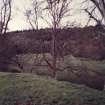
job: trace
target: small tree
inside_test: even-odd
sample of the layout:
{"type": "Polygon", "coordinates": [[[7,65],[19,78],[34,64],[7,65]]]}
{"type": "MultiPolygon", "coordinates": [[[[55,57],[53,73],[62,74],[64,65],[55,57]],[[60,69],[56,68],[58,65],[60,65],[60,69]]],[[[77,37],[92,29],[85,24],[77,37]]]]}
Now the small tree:
{"type": "MultiPolygon", "coordinates": [[[[42,0],[31,0],[31,6],[25,10],[25,15],[28,22],[33,30],[38,30],[39,28],[39,19],[43,18],[42,17],[42,10],[43,12],[42,6],[44,1],[42,0]]],[[[33,68],[36,64],[37,62],[38,64],[39,59],[39,55],[41,54],[36,54],[33,56],[35,56],[34,61],[32,67],[30,71],[32,73],[33,68]]],[[[41,42],[38,42],[41,44],[42,41],[43,40],[40,40],[41,42]]],[[[29,59],[32,59],[34,57],[31,58],[29,59]]]]}
{"type": "Polygon", "coordinates": [[[57,44],[58,46],[57,37],[57,33],[58,35],[57,29],[60,28],[62,19],[68,16],[70,16],[70,9],[71,11],[70,6],[72,0],[45,0],[46,2],[46,6],[45,10],[46,10],[50,18],[51,24],[52,28],[51,26],[52,30],[52,47],[51,45],[52,51],[52,58],[53,56],[52,64],[51,64],[47,62],[53,70],[53,76],[55,76],[57,69],[56,65],[57,61],[57,44]]]}
{"type": "Polygon", "coordinates": [[[7,30],[9,21],[10,21],[11,17],[11,6],[12,0],[1,0],[0,5],[0,34],[5,34],[7,30]]]}

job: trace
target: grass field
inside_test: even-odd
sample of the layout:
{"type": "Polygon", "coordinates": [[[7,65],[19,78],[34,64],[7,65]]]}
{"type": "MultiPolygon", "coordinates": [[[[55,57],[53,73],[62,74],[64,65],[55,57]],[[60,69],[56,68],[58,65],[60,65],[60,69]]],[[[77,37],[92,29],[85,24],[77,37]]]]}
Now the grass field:
{"type": "Polygon", "coordinates": [[[27,103],[30,101],[30,99],[33,104],[32,105],[105,105],[105,91],[99,91],[88,88],[82,85],[78,85],[72,84],[68,82],[60,82],[56,80],[46,77],[42,77],[30,74],[18,74],[4,73],[0,73],[0,105],[17,105],[17,104],[14,104],[17,102],[21,104],[18,104],[19,105],[31,105],[27,103]]]}

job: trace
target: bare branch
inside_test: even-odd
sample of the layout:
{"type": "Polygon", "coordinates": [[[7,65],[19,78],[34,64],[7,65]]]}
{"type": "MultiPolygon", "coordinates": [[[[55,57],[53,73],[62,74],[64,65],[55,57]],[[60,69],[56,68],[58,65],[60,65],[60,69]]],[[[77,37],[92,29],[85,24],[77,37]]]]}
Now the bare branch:
{"type": "Polygon", "coordinates": [[[37,29],[38,31],[39,27],[39,25],[38,21],[40,17],[41,19],[42,13],[42,5],[44,1],[32,0],[31,9],[28,9],[25,11],[25,15],[28,21],[32,28],[33,29],[37,29]]]}
{"type": "Polygon", "coordinates": [[[11,18],[11,7],[12,9],[11,5],[12,6],[11,2],[12,4],[12,0],[2,0],[1,4],[0,13],[1,17],[0,15],[0,32],[1,34],[5,34],[8,28],[8,25],[11,18]]]}
{"type": "Polygon", "coordinates": [[[96,23],[100,24],[100,21],[92,15],[93,12],[95,8],[90,12],[89,13],[88,9],[85,9],[85,12],[88,13],[88,14],[90,18],[88,19],[92,19],[91,18],[96,21],[96,23]]]}

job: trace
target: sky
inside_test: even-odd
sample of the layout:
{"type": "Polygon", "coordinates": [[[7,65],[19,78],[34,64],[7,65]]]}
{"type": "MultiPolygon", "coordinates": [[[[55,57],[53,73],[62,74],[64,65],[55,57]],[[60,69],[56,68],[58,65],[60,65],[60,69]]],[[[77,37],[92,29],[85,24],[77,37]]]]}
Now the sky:
{"type": "MultiPolygon", "coordinates": [[[[27,21],[25,16],[24,15],[26,9],[29,8],[30,8],[31,4],[31,2],[30,2],[31,0],[13,0],[12,14],[12,18],[10,22],[9,21],[9,26],[8,26],[10,31],[20,30],[29,29],[31,28],[29,23],[27,21]]],[[[69,23],[74,23],[72,22],[76,21],[76,25],[80,25],[81,23],[81,26],[85,26],[87,21],[88,21],[88,15],[82,11],[81,12],[81,7],[82,9],[83,5],[81,5],[81,2],[84,0],[73,0],[72,5],[71,9],[72,8],[73,8],[71,13],[72,15],[64,20],[63,23],[63,24],[68,22],[69,23]]],[[[47,23],[45,21],[41,20],[39,20],[39,27],[42,28],[48,27],[47,23]]],[[[94,24],[93,20],[90,24],[94,24]]]]}

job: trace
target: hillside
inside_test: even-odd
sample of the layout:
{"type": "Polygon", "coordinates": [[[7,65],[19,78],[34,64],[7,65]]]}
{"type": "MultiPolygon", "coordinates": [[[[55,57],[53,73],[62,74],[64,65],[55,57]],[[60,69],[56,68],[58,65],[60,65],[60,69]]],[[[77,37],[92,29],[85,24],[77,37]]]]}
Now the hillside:
{"type": "MultiPolygon", "coordinates": [[[[90,27],[78,28],[59,29],[58,28],[56,36],[57,42],[57,49],[56,53],[61,56],[67,55],[69,54],[73,54],[73,56],[80,57],[82,57],[94,59],[104,59],[105,57],[105,36],[100,34],[104,32],[99,27],[95,27],[91,26],[90,27]]],[[[40,53],[44,52],[47,53],[51,53],[51,38],[52,40],[51,33],[51,29],[42,29],[38,30],[27,30],[23,31],[11,32],[7,33],[6,37],[7,41],[4,43],[7,43],[7,45],[2,44],[2,38],[0,41],[1,45],[0,48],[7,46],[6,50],[9,49],[8,53],[13,55],[17,54],[36,53],[40,53]]],[[[0,53],[1,51],[3,49],[0,49],[0,53]]],[[[4,54],[4,49],[3,52],[4,54]]]]}
{"type": "Polygon", "coordinates": [[[40,77],[35,75],[27,74],[18,74],[4,73],[0,73],[0,105],[105,105],[105,91],[100,91],[94,90],[90,88],[84,87],[86,86],[72,84],[68,82],[60,82],[56,80],[54,80],[50,78],[44,77],[40,77]],[[29,104],[30,102],[30,101],[34,104],[29,104]]]}

